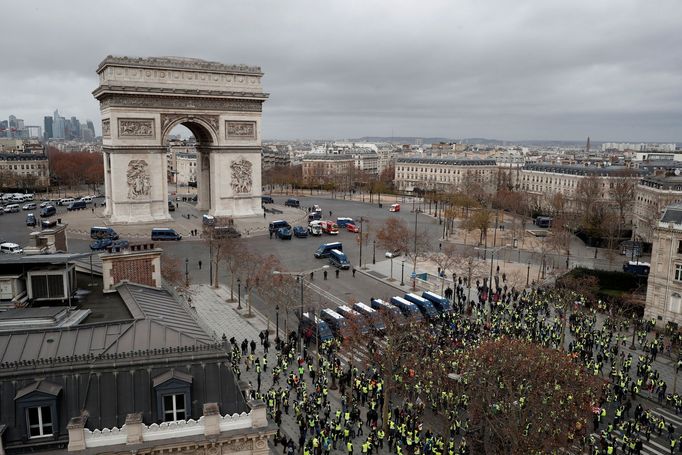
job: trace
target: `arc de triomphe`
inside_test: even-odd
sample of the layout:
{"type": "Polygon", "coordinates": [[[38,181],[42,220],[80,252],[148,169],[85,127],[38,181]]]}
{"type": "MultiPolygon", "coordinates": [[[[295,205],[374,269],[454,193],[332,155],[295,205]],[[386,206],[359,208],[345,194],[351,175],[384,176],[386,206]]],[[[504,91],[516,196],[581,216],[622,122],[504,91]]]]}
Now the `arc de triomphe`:
{"type": "Polygon", "coordinates": [[[106,204],[105,213],[113,224],[148,222],[169,220],[166,147],[163,140],[176,125],[182,124],[192,132],[197,140],[197,158],[198,208],[216,216],[246,217],[262,215],[261,200],[261,105],[269,96],[262,91],[261,80],[263,74],[259,67],[223,64],[195,59],[173,58],[136,58],[107,56],[97,68],[100,86],[92,93],[101,105],[106,204]]]}

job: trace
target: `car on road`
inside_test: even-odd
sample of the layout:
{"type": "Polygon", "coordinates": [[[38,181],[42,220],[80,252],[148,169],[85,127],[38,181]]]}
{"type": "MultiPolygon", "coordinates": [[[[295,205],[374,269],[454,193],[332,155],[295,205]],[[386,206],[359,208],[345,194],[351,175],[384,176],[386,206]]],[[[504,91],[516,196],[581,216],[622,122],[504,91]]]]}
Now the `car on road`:
{"type": "Polygon", "coordinates": [[[28,215],[27,213],[26,224],[28,226],[35,227],[37,223],[35,215],[33,213],[29,213],[28,215]]]}
{"type": "Polygon", "coordinates": [[[302,226],[295,226],[293,229],[294,236],[298,238],[304,238],[308,237],[308,233],[307,229],[302,226]]]}
{"type": "Polygon", "coordinates": [[[86,202],[80,201],[75,201],[67,205],[67,211],[70,211],[83,210],[87,208],[86,202]]]}
{"type": "Polygon", "coordinates": [[[277,237],[283,240],[291,240],[292,236],[292,232],[290,228],[284,227],[283,227],[277,230],[277,237]]]}
{"type": "Polygon", "coordinates": [[[360,231],[359,227],[354,224],[347,224],[346,227],[347,231],[350,232],[355,233],[359,233],[360,231]]]}
{"type": "Polygon", "coordinates": [[[54,205],[52,201],[44,201],[40,203],[39,208],[42,208],[40,209],[47,207],[49,205],[54,205]]]}
{"type": "Polygon", "coordinates": [[[273,198],[270,196],[261,196],[261,200],[262,204],[273,204],[274,202],[273,198]]]}
{"type": "Polygon", "coordinates": [[[20,206],[17,204],[11,204],[4,207],[4,212],[7,213],[15,213],[20,211],[20,206]]]}
{"type": "Polygon", "coordinates": [[[400,204],[392,204],[389,209],[389,212],[399,212],[400,210],[400,204]]]}
{"type": "Polygon", "coordinates": [[[300,207],[300,203],[298,199],[290,198],[285,202],[285,206],[294,207],[294,208],[298,208],[300,207]]]}
{"type": "Polygon", "coordinates": [[[94,251],[98,251],[103,250],[110,246],[112,246],[114,241],[112,239],[106,238],[102,238],[104,239],[100,239],[96,240],[90,244],[90,249],[94,251]]]}
{"type": "Polygon", "coordinates": [[[23,204],[22,210],[35,210],[37,207],[38,206],[34,203],[28,203],[24,205],[23,204]]]}
{"type": "Polygon", "coordinates": [[[388,258],[395,258],[401,256],[401,251],[399,250],[394,250],[392,251],[388,251],[385,253],[385,257],[388,258]]]}
{"type": "Polygon", "coordinates": [[[275,220],[269,224],[269,232],[271,233],[275,233],[281,228],[291,228],[291,226],[287,221],[283,220],[275,220]]]}
{"type": "Polygon", "coordinates": [[[48,205],[41,209],[40,216],[43,217],[47,217],[55,215],[57,212],[55,207],[51,205],[48,205]]]}
{"type": "Polygon", "coordinates": [[[0,252],[2,253],[13,254],[19,254],[23,253],[23,249],[19,245],[15,243],[6,242],[0,244],[0,252]]]}
{"type": "Polygon", "coordinates": [[[176,208],[174,202],[169,200],[168,203],[168,208],[169,212],[171,212],[175,211],[176,208]]]}

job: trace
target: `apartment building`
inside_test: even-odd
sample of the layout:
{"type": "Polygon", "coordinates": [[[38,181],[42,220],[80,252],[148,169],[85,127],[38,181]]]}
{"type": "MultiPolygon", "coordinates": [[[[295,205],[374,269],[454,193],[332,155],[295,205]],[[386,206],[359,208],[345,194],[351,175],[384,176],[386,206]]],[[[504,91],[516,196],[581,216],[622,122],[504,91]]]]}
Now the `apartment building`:
{"type": "Polygon", "coordinates": [[[633,210],[634,218],[634,224],[636,231],[636,236],[646,243],[653,243],[654,230],[660,219],[662,211],[671,204],[682,202],[682,175],[667,174],[669,175],[662,175],[643,177],[636,187],[633,210]]]}
{"type": "Polygon", "coordinates": [[[355,160],[352,155],[320,155],[310,154],[304,156],[302,162],[302,177],[305,182],[311,184],[323,184],[349,178],[355,165],[355,160]]]}
{"type": "Polygon", "coordinates": [[[49,166],[47,156],[43,154],[23,153],[0,153],[0,174],[3,174],[2,183],[6,188],[15,187],[20,187],[43,188],[49,186],[50,180],[49,166]]]}
{"type": "Polygon", "coordinates": [[[481,184],[485,191],[492,192],[496,190],[498,169],[495,160],[487,160],[444,158],[426,158],[407,157],[396,159],[394,184],[400,191],[412,192],[416,189],[427,190],[445,191],[457,187],[469,178],[481,184]]]}

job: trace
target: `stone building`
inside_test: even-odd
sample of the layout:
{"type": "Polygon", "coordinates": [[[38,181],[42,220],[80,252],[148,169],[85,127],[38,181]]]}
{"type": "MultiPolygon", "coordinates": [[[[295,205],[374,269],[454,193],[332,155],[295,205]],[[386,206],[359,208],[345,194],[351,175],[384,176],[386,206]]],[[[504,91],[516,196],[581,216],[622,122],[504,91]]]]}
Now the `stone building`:
{"type": "Polygon", "coordinates": [[[634,223],[636,230],[636,236],[644,242],[650,244],[653,240],[655,227],[657,226],[661,216],[662,211],[670,204],[682,202],[682,176],[671,174],[669,175],[662,175],[643,177],[640,181],[635,190],[635,197],[633,210],[634,218],[634,223]]]}
{"type": "Polygon", "coordinates": [[[655,318],[663,323],[672,322],[682,324],[682,204],[678,203],[666,207],[653,231],[653,241],[650,273],[648,279],[645,313],[645,318],[655,318]]]}
{"type": "MultiPolygon", "coordinates": [[[[268,454],[267,440],[276,430],[267,421],[264,403],[245,400],[245,391],[231,370],[228,342],[212,338],[184,300],[162,284],[158,273],[160,250],[144,243],[125,250],[102,254],[105,278],[109,292],[103,293],[102,278],[85,272],[89,265],[78,255],[58,254],[0,258],[0,278],[9,277],[15,285],[1,289],[28,294],[27,308],[12,308],[0,313],[0,420],[0,454],[77,452],[86,455],[132,453],[162,454],[231,453],[268,454]],[[42,307],[32,307],[38,298],[42,307]]],[[[0,294],[1,299],[12,297],[0,294]]]]}
{"type": "Polygon", "coordinates": [[[264,146],[262,150],[262,156],[261,161],[263,170],[265,170],[277,167],[287,167],[291,165],[291,160],[290,153],[287,146],[282,146],[271,145],[267,146],[264,146]]]}
{"type": "Polygon", "coordinates": [[[0,153],[0,175],[5,174],[0,180],[2,180],[1,184],[9,188],[44,188],[50,185],[50,178],[49,165],[47,156],[43,154],[25,153],[0,153]]]}
{"type": "Polygon", "coordinates": [[[490,192],[496,189],[498,169],[494,160],[459,159],[452,158],[396,158],[394,185],[401,191],[411,192],[416,189],[427,190],[446,191],[456,188],[470,178],[481,184],[485,191],[490,192]]]}
{"type": "Polygon", "coordinates": [[[309,184],[317,184],[322,185],[332,182],[350,187],[350,178],[356,160],[350,155],[320,155],[310,154],[304,156],[302,162],[302,176],[304,181],[309,184]]]}

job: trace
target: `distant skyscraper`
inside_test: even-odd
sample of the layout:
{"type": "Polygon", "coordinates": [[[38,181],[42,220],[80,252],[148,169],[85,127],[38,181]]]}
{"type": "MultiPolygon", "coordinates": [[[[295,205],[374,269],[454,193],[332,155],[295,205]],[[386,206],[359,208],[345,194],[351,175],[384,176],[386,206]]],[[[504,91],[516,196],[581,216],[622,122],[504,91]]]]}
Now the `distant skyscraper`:
{"type": "Polygon", "coordinates": [[[586,153],[589,154],[590,150],[590,138],[588,135],[586,146],[586,153]]]}
{"type": "Polygon", "coordinates": [[[53,117],[53,137],[56,139],[65,139],[65,119],[59,115],[58,110],[55,110],[53,117]]]}
{"type": "Polygon", "coordinates": [[[44,138],[46,141],[54,137],[53,134],[53,118],[49,116],[45,116],[44,119],[44,138]]]}
{"type": "Polygon", "coordinates": [[[0,121],[0,137],[8,137],[8,126],[9,128],[8,122],[7,120],[4,120],[0,121]]]}
{"type": "Polygon", "coordinates": [[[71,116],[71,138],[74,139],[80,139],[81,137],[81,127],[80,122],[75,116],[71,116]]]}

